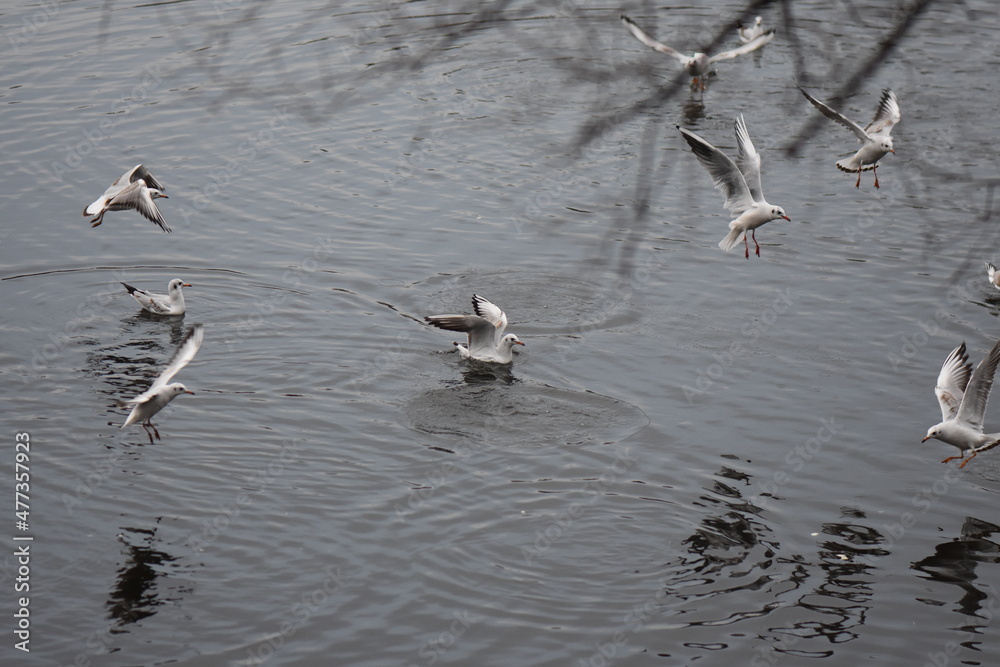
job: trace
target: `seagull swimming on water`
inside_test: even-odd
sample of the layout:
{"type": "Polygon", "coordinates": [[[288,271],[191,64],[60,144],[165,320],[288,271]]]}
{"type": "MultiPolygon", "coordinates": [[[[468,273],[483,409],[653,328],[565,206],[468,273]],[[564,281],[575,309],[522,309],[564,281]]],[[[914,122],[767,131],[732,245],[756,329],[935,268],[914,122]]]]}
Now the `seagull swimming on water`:
{"type": "Polygon", "coordinates": [[[1000,359],[1000,340],[974,370],[969,362],[965,342],[953,350],[942,365],[935,388],[935,394],[942,410],[942,422],[930,428],[922,442],[935,438],[960,449],[961,455],[946,458],[942,462],[964,458],[958,467],[962,468],[980,453],[1000,445],[1000,433],[984,434],[984,416],[995,373],[1000,359]]]}
{"type": "Polygon", "coordinates": [[[742,43],[747,43],[760,36],[766,33],[766,32],[762,25],[762,16],[757,16],[752,26],[748,27],[744,26],[741,23],[738,27],[738,35],[742,43]]]}
{"type": "Polygon", "coordinates": [[[113,182],[107,189],[102,196],[84,209],[83,216],[96,216],[91,222],[93,227],[101,225],[105,212],[134,209],[169,234],[170,230],[153,200],[159,198],[167,198],[163,187],[143,165],[138,164],[113,182]]]}
{"type": "Polygon", "coordinates": [[[987,268],[988,279],[991,284],[998,289],[1000,289],[1000,273],[997,269],[993,264],[989,262],[985,262],[986,270],[987,268]]]}
{"type": "Polygon", "coordinates": [[[507,324],[506,314],[497,306],[483,297],[474,294],[472,300],[475,315],[456,314],[425,316],[425,321],[429,324],[442,329],[468,333],[468,346],[454,343],[462,358],[469,358],[481,361],[510,364],[513,358],[512,349],[514,345],[524,345],[515,334],[503,334],[507,324]]]}
{"type": "Polygon", "coordinates": [[[726,197],[724,205],[736,218],[729,223],[730,231],[718,245],[722,250],[728,251],[737,246],[741,233],[745,244],[745,258],[750,259],[746,233],[751,232],[756,248],[756,255],[760,257],[760,249],[755,237],[755,229],[768,222],[779,218],[790,220],[781,207],[769,204],[763,197],[760,173],[761,158],[750,139],[742,113],[735,122],[738,149],[737,162],[693,132],[677,126],[696,156],[711,176],[716,188],[726,197]]]}
{"type": "Polygon", "coordinates": [[[124,408],[132,404],[132,410],[121,429],[140,421],[150,439],[150,444],[153,444],[153,434],[160,440],[159,432],[150,421],[152,417],[165,407],[175,398],[181,394],[195,394],[180,383],[166,384],[193,359],[202,343],[204,333],[202,324],[195,324],[188,332],[167,366],[147,391],[123,403],[124,408]]]}
{"type": "Polygon", "coordinates": [[[164,295],[157,294],[141,289],[136,288],[126,283],[121,283],[132,297],[147,311],[159,315],[183,315],[186,311],[182,287],[191,287],[191,284],[187,283],[180,279],[173,279],[168,284],[168,293],[164,295]]]}
{"type": "Polygon", "coordinates": [[[864,128],[808,94],[805,90],[798,86],[803,95],[828,118],[843,125],[852,131],[862,143],[861,148],[850,158],[838,161],[836,165],[840,170],[850,173],[857,173],[856,189],[860,187],[861,171],[872,170],[875,176],[875,189],[880,188],[877,173],[878,161],[888,153],[895,153],[890,133],[894,125],[900,122],[901,114],[896,95],[890,90],[884,88],[873,120],[864,128]]]}
{"type": "Polygon", "coordinates": [[[697,52],[690,56],[685,55],[657,41],[651,37],[635,24],[630,18],[623,14],[620,19],[635,38],[648,47],[677,59],[681,66],[692,78],[692,88],[699,85],[703,91],[706,87],[705,77],[713,64],[718,61],[730,59],[749,53],[763,46],[774,38],[774,29],[765,31],[761,34],[740,47],[711,56],[701,52],[697,52]]]}

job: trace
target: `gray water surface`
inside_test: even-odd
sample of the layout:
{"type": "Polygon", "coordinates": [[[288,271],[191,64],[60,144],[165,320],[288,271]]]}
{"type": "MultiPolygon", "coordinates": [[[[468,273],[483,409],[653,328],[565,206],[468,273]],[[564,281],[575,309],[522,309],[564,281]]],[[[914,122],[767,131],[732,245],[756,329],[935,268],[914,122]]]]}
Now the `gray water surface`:
{"type": "MultiPolygon", "coordinates": [[[[14,541],[2,563],[4,660],[43,665],[753,665],[852,664],[998,664],[1000,629],[1000,455],[989,451],[959,471],[947,444],[919,441],[940,415],[932,390],[943,358],[964,339],[976,364],[999,336],[1000,294],[986,282],[983,260],[1000,260],[993,198],[1000,19],[991,2],[932,3],[885,61],[841,107],[866,124],[884,87],[896,91],[904,114],[875,188],[833,167],[857,145],[848,130],[825,120],[794,155],[785,150],[815,112],[793,86],[800,57],[812,95],[830,100],[900,16],[881,2],[792,2],[798,47],[785,28],[761,53],[722,63],[704,95],[682,88],[660,105],[635,106],[672,85],[674,64],[628,36],[617,17],[624,11],[665,42],[686,48],[707,42],[743,9],[736,1],[683,7],[496,4],[495,11],[434,0],[400,5],[269,3],[43,3],[5,11],[0,165],[4,176],[0,274],[6,487],[12,501],[15,433],[31,434],[30,530],[8,533],[31,536],[31,653],[15,650],[14,541]],[[761,258],[718,250],[728,219],[717,191],[673,126],[685,126],[733,152],[733,119],[741,112],[763,157],[763,191],[792,217],[758,229],[761,258]],[[497,302],[526,346],[506,370],[459,362],[451,334],[422,325],[424,315],[468,311],[473,292],[497,302]],[[192,389],[155,418],[162,440],[151,443],[115,403],[144,391],[195,321],[207,328],[201,351],[176,378],[192,389]],[[133,212],[113,212],[95,229],[79,213],[121,173],[141,161],[165,184],[169,236],[133,212]],[[191,283],[183,319],[141,313],[118,281],[161,292],[175,276],[191,283]],[[592,142],[576,144],[587,124],[599,129],[592,142]]],[[[986,428],[1000,431],[1000,410],[991,407],[986,428]]],[[[779,24],[780,8],[769,7],[764,23],[779,24]]]]}

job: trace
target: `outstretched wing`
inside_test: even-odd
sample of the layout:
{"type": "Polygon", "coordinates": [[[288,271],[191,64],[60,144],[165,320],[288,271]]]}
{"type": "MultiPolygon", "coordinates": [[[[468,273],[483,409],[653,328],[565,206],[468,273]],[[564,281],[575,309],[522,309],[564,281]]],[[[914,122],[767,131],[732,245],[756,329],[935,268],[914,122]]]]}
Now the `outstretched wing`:
{"type": "Polygon", "coordinates": [[[473,308],[476,314],[492,323],[495,327],[497,331],[497,338],[499,339],[507,325],[507,318],[505,313],[497,306],[488,300],[474,293],[472,300],[473,308]]]}
{"type": "Polygon", "coordinates": [[[935,388],[935,394],[939,402],[942,413],[942,421],[946,421],[955,417],[961,404],[972,373],[972,366],[969,362],[965,342],[952,351],[943,364],[939,373],[935,388]]]}
{"type": "Polygon", "coordinates": [[[979,432],[983,432],[983,421],[986,407],[997,367],[1000,362],[1000,341],[998,341],[973,372],[955,419],[965,422],[970,427],[979,432]]]}
{"type": "Polygon", "coordinates": [[[876,113],[872,121],[865,129],[865,130],[875,134],[889,133],[894,125],[901,121],[901,116],[900,109],[895,95],[890,89],[884,89],[877,108],[876,113]]]}
{"type": "Polygon", "coordinates": [[[857,136],[860,141],[864,142],[868,141],[868,136],[865,130],[855,123],[830,107],[808,94],[806,91],[796,84],[799,89],[808,100],[827,117],[832,120],[843,125],[852,131],[857,136]]]}
{"type": "Polygon", "coordinates": [[[652,38],[636,25],[630,18],[625,15],[621,15],[621,19],[626,28],[643,44],[657,51],[674,57],[683,64],[688,60],[687,56],[659,42],[652,38]]]}
{"type": "Polygon", "coordinates": [[[755,51],[769,42],[774,38],[774,29],[769,29],[762,34],[754,38],[737,48],[729,51],[722,52],[710,57],[710,62],[714,62],[729,59],[755,51]]]}
{"type": "Polygon", "coordinates": [[[201,345],[204,337],[204,328],[202,324],[194,324],[178,347],[168,365],[146,393],[154,392],[161,387],[169,383],[172,378],[193,359],[201,345]]]}
{"type": "Polygon", "coordinates": [[[122,209],[135,209],[146,218],[159,226],[164,231],[169,233],[171,231],[155,204],[146,183],[142,178],[132,182],[111,198],[109,204],[122,209]]]}
{"type": "Polygon", "coordinates": [[[736,216],[752,206],[755,200],[739,167],[728,156],[696,134],[678,126],[678,128],[696,156],[706,169],[712,178],[716,188],[726,197],[724,207],[736,216]]]}
{"type": "Polygon", "coordinates": [[[752,197],[754,201],[759,202],[764,201],[762,190],[760,169],[761,159],[751,140],[742,113],[735,122],[735,129],[738,145],[737,163],[752,197]]]}

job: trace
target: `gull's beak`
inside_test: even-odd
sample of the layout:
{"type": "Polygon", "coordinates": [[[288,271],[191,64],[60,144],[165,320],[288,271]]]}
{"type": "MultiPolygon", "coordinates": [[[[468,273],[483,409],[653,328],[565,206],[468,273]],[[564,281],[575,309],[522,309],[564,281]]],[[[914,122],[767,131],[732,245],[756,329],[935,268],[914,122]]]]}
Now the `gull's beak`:
{"type": "Polygon", "coordinates": [[[192,287],[192,285],[188,283],[184,283],[183,282],[182,287],[192,287]]]}
{"type": "Polygon", "coordinates": [[[894,149],[890,149],[890,152],[894,154],[895,156],[895,151],[894,149]]]}
{"type": "Polygon", "coordinates": [[[189,390],[185,390],[187,391],[182,392],[188,394],[195,395],[195,392],[189,390]]]}
{"type": "Polygon", "coordinates": [[[921,442],[925,442],[933,437],[931,436],[927,436],[923,438],[921,442]]]}
{"type": "Polygon", "coordinates": [[[525,343],[522,342],[518,340],[519,341],[515,341],[515,344],[525,346],[525,343]]]}
{"type": "Polygon", "coordinates": [[[787,216],[780,216],[783,218],[787,221],[790,221],[790,218],[787,216]]]}

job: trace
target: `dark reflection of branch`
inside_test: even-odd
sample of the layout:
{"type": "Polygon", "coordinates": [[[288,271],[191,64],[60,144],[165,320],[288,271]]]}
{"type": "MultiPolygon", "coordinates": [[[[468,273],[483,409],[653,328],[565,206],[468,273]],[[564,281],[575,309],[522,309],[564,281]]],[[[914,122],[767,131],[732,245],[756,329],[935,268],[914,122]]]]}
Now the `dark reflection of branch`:
{"type": "MultiPolygon", "coordinates": [[[[826,103],[834,109],[843,108],[843,101],[858,91],[862,83],[873,76],[892,52],[903,40],[916,20],[930,5],[935,0],[916,0],[913,4],[899,11],[900,18],[895,25],[878,44],[876,48],[850,75],[839,89],[826,103]]],[[[785,149],[789,155],[795,155],[800,145],[815,134],[827,120],[821,114],[810,114],[809,119],[799,133],[789,143],[785,149]]]]}

